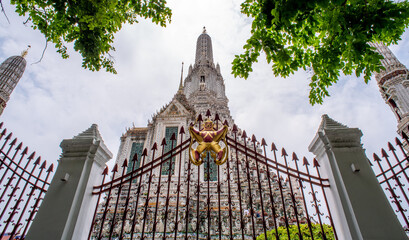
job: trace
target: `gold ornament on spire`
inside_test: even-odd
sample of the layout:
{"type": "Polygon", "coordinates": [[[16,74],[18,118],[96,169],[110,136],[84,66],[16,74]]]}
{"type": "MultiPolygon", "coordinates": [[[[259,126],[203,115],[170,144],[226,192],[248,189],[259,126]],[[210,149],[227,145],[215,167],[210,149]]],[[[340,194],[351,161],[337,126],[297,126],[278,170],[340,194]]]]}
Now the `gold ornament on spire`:
{"type": "Polygon", "coordinates": [[[32,46],[28,45],[27,49],[22,52],[21,55],[24,59],[27,55],[28,53],[28,51],[31,47],[32,46]]]}

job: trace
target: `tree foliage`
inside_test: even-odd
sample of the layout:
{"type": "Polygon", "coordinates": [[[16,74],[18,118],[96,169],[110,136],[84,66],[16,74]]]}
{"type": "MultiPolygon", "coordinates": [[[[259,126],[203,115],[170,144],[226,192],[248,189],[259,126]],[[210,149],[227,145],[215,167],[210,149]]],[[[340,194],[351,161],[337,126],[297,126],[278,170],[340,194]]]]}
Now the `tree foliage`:
{"type": "MultiPolygon", "coordinates": [[[[299,239],[299,231],[297,225],[289,225],[290,238],[288,238],[287,227],[283,226],[277,228],[278,232],[279,239],[276,238],[276,233],[275,229],[271,230],[267,232],[267,240],[287,240],[289,239],[294,240],[299,239]]],[[[323,237],[322,232],[321,226],[318,224],[311,224],[311,228],[313,233],[313,239],[320,240],[324,239],[331,240],[335,240],[334,235],[332,227],[323,223],[324,234],[325,232],[325,238],[323,237]]],[[[303,239],[307,240],[312,239],[310,230],[307,224],[300,224],[300,227],[303,239]]],[[[257,237],[257,240],[265,240],[265,236],[264,233],[257,237]]]]}
{"type": "Polygon", "coordinates": [[[311,78],[309,99],[312,106],[316,103],[321,104],[325,96],[329,96],[328,87],[337,82],[341,72],[346,75],[354,73],[358,78],[362,73],[366,83],[374,72],[379,72],[382,67],[380,63],[381,56],[370,46],[369,42],[382,42],[388,45],[397,43],[409,23],[409,5],[407,1],[396,2],[385,0],[311,0],[307,1],[291,0],[245,0],[241,7],[243,13],[254,19],[252,24],[251,35],[244,47],[244,54],[236,55],[233,62],[232,73],[236,76],[247,78],[252,70],[252,64],[256,62],[261,52],[264,52],[268,63],[272,63],[272,71],[277,76],[287,77],[299,69],[310,70],[314,73],[311,78]]]}
{"type": "Polygon", "coordinates": [[[126,23],[133,23],[137,22],[139,18],[151,19],[153,23],[165,26],[170,21],[171,11],[166,5],[166,0],[46,0],[10,0],[16,7],[16,12],[20,15],[28,17],[27,21],[32,23],[32,27],[39,30],[46,38],[47,42],[53,42],[63,58],[68,58],[67,48],[65,44],[73,42],[75,51],[77,51],[81,54],[83,59],[82,66],[96,72],[102,68],[109,72],[116,73],[113,60],[109,52],[115,50],[113,45],[114,35],[126,23]]]}

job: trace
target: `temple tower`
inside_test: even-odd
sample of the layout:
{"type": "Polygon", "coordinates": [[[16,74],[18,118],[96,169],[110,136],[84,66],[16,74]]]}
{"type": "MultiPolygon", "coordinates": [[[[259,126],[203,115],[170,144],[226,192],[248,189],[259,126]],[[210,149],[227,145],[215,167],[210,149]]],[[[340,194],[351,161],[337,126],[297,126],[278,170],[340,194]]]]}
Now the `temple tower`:
{"type": "Polygon", "coordinates": [[[386,103],[390,106],[398,121],[397,130],[398,133],[403,136],[409,136],[409,127],[408,129],[409,121],[409,81],[408,77],[409,71],[396,57],[387,46],[381,43],[372,43],[371,45],[376,48],[376,51],[384,57],[380,62],[385,69],[375,74],[375,77],[379,87],[382,96],[386,103]]]}
{"type": "Polygon", "coordinates": [[[207,33],[205,28],[203,28],[203,32],[197,39],[195,63],[189,66],[188,74],[184,81],[184,94],[189,102],[195,110],[197,114],[201,114],[204,115],[209,108],[213,113],[217,112],[221,119],[228,119],[229,125],[232,126],[233,122],[228,106],[228,99],[225,94],[225,86],[223,78],[220,71],[220,67],[218,63],[215,66],[213,59],[213,54],[211,37],[207,33]]]}
{"type": "Polygon", "coordinates": [[[9,99],[12,92],[16,86],[23,74],[26,66],[26,61],[24,58],[27,53],[27,49],[19,56],[13,56],[6,59],[0,66],[0,115],[2,114],[5,107],[9,99]]]}
{"type": "MultiPolygon", "coordinates": [[[[229,110],[224,81],[220,71],[220,64],[214,64],[211,38],[204,28],[197,40],[195,63],[189,67],[186,78],[183,77],[183,64],[179,86],[173,98],[152,116],[146,127],[134,127],[128,128],[121,138],[121,142],[116,161],[120,173],[136,173],[139,168],[143,167],[145,172],[134,180],[135,184],[126,183],[122,188],[128,189],[132,196],[140,196],[129,199],[129,205],[136,209],[134,217],[138,220],[133,228],[137,240],[144,234],[149,234],[148,239],[154,234],[165,231],[167,223],[165,219],[179,219],[171,224],[175,226],[176,222],[183,222],[182,213],[188,212],[191,223],[187,229],[178,229],[194,235],[201,231],[215,235],[219,228],[224,229],[224,236],[228,227],[228,215],[226,205],[230,202],[236,209],[231,214],[233,219],[243,218],[241,224],[237,221],[231,223],[231,231],[237,234],[246,232],[246,236],[250,236],[252,230],[262,232],[261,224],[251,230],[250,209],[254,206],[254,216],[261,221],[261,213],[272,215],[271,208],[261,209],[261,199],[252,201],[246,196],[252,196],[251,189],[257,189],[261,192],[268,190],[267,175],[262,169],[260,176],[256,172],[256,162],[248,159],[241,153],[228,150],[229,161],[237,163],[230,165],[226,164],[218,165],[214,161],[215,155],[202,156],[204,161],[199,167],[190,163],[189,157],[190,149],[182,150],[176,155],[166,155],[189,138],[189,127],[193,124],[197,130],[201,123],[196,119],[200,113],[205,121],[208,109],[212,115],[208,118],[215,120],[217,112],[220,120],[227,121],[231,129],[234,123],[229,110]],[[227,185],[228,181],[241,183],[240,187],[227,185]],[[125,159],[134,160],[135,165],[131,164],[126,165],[125,159]],[[215,224],[209,227],[209,223],[220,221],[220,227],[215,224]],[[206,206],[211,210],[207,211],[197,210],[206,206]],[[259,176],[260,185],[252,180],[259,176]],[[237,209],[242,204],[240,208],[244,216],[237,209]]],[[[114,203],[118,202],[119,209],[125,209],[126,190],[119,194],[114,192],[111,196],[110,208],[114,208],[114,203]]],[[[282,188],[287,201],[291,201],[289,197],[290,187],[287,179],[282,188]]],[[[303,198],[297,198],[297,210],[301,217],[305,211],[301,202],[303,198]]],[[[250,138],[245,139],[239,137],[237,141],[244,145],[250,138]]],[[[99,217],[103,216],[103,203],[97,212],[99,217]]],[[[130,224],[125,222],[125,231],[132,232],[130,224]]],[[[272,191],[278,191],[278,183],[274,181],[272,191]]],[[[278,221],[283,221],[284,210],[277,217],[278,221]]],[[[185,234],[178,234],[174,239],[185,239],[185,234]]],[[[270,219],[266,227],[272,228],[273,221],[270,219]]],[[[287,207],[285,212],[291,215],[292,208],[287,207]]],[[[238,128],[238,136],[242,136],[242,131],[238,128]]],[[[216,122],[217,128],[221,129],[220,122],[216,122]]],[[[192,147],[196,149],[197,142],[192,143],[192,147]]],[[[261,148],[257,148],[256,152],[262,152],[261,148]]],[[[107,231],[103,229],[102,233],[106,235],[107,231]]],[[[291,218],[290,222],[294,223],[295,219],[291,218]]],[[[230,132],[230,137],[236,137],[230,132]]],[[[222,143],[223,148],[227,143],[222,143]]]]}

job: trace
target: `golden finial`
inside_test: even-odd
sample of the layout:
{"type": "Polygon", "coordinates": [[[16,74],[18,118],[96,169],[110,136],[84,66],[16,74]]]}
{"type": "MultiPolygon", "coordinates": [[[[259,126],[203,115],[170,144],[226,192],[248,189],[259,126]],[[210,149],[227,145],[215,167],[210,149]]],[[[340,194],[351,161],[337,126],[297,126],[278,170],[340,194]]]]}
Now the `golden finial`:
{"type": "Polygon", "coordinates": [[[179,91],[183,91],[183,68],[184,62],[182,62],[181,76],[179,88],[179,91]]]}
{"type": "Polygon", "coordinates": [[[32,46],[28,45],[28,48],[21,53],[21,55],[24,59],[27,55],[28,53],[28,51],[31,47],[32,46]]]}

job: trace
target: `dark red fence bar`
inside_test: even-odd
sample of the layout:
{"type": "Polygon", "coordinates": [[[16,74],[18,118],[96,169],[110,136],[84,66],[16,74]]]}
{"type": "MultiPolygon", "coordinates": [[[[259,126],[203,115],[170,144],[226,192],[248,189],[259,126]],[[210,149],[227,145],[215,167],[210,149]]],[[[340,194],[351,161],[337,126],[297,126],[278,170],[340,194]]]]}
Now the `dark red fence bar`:
{"type": "Polygon", "coordinates": [[[373,155],[373,159],[376,164],[373,164],[372,167],[377,175],[378,180],[388,197],[392,207],[395,211],[402,225],[406,232],[409,232],[409,219],[407,209],[408,204],[409,206],[409,200],[408,196],[409,192],[408,188],[409,184],[409,169],[409,160],[407,152],[408,144],[408,140],[406,135],[403,134],[404,144],[397,138],[395,138],[395,145],[399,150],[394,147],[392,143],[388,142],[388,152],[382,148],[379,155],[375,153],[373,155]]]}
{"type": "Polygon", "coordinates": [[[29,153],[28,147],[24,147],[22,142],[18,143],[17,138],[13,138],[11,133],[7,133],[7,129],[3,128],[3,123],[0,123],[0,139],[1,143],[0,154],[0,238],[14,239],[17,238],[24,239],[25,236],[33,220],[45,194],[49,186],[49,180],[52,176],[53,170],[53,164],[47,166],[46,161],[41,161],[41,157],[37,157],[35,152],[29,153]]]}
{"type": "MultiPolygon", "coordinates": [[[[266,152],[264,139],[259,143],[254,136],[248,138],[245,131],[241,131],[234,125],[223,143],[219,142],[223,148],[228,147],[228,159],[225,164],[212,167],[214,157],[209,151],[201,166],[192,165],[189,159],[191,139],[183,140],[184,128],[179,131],[180,139],[172,136],[170,142],[162,141],[161,155],[156,157],[157,143],[152,147],[150,153],[144,151],[142,164],[129,173],[122,172],[121,176],[113,176],[111,181],[102,183],[94,188],[94,193],[104,200],[98,205],[90,233],[91,239],[239,239],[268,239],[267,235],[279,236],[283,230],[287,236],[294,238],[290,233],[296,229],[298,239],[336,239],[335,232],[326,230],[333,223],[326,199],[325,191],[329,186],[328,180],[321,177],[318,164],[314,164],[316,175],[310,172],[308,161],[304,158],[304,169],[299,169],[297,155],[293,154],[293,161],[287,161],[287,153],[283,147],[281,157],[277,157],[277,147],[272,143],[272,153],[266,152]],[[161,171],[164,165],[170,169],[166,174],[161,171]],[[310,235],[320,229],[320,237],[310,235]],[[165,144],[169,145],[165,153],[165,144]]],[[[216,128],[221,124],[217,114],[214,119],[216,128]]],[[[200,114],[196,126],[200,128],[203,119],[200,114]]],[[[198,145],[194,141],[193,148],[198,145]]]]}

